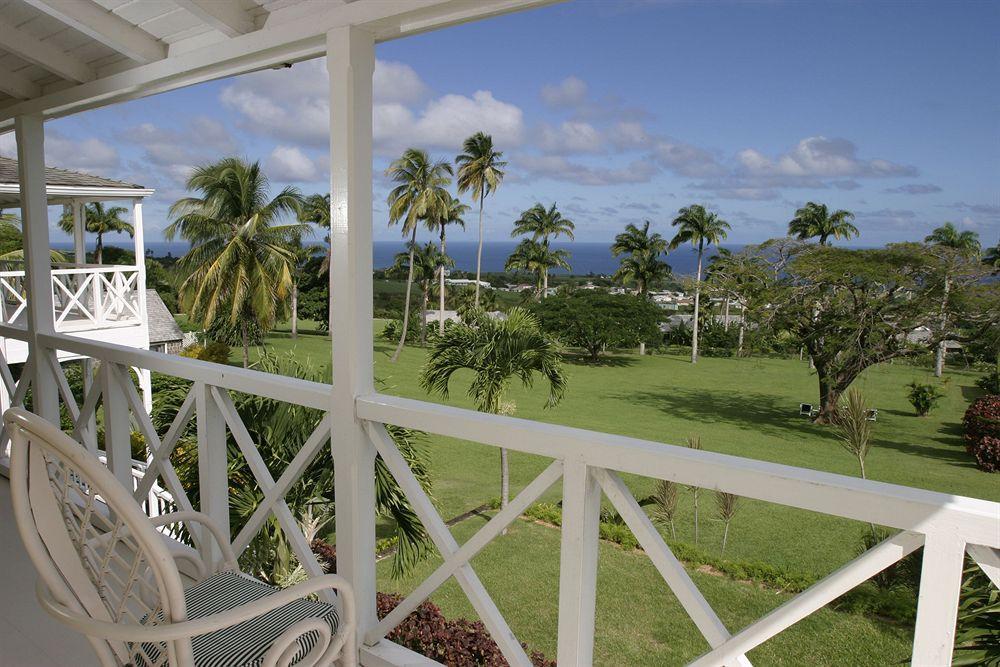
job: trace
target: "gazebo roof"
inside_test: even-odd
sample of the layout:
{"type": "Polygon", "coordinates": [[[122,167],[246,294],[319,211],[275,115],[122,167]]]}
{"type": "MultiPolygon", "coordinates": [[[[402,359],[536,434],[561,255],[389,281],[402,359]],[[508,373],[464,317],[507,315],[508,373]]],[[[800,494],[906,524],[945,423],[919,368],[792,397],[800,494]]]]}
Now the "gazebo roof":
{"type": "MultiPolygon", "coordinates": [[[[106,178],[90,174],[51,167],[46,167],[46,190],[50,204],[58,204],[80,199],[96,200],[147,197],[153,194],[153,190],[131,183],[106,178]]],[[[0,157],[0,208],[20,206],[20,189],[18,171],[18,161],[11,158],[0,157]]]]}

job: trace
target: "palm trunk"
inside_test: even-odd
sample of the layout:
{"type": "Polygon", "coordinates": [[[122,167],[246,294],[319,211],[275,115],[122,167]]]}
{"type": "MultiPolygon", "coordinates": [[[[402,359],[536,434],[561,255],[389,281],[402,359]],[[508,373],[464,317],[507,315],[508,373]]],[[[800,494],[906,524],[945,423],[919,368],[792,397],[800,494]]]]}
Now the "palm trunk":
{"type": "MultiPolygon", "coordinates": [[[[424,281],[422,291],[421,325],[421,346],[426,346],[427,324],[427,308],[429,304],[429,281],[424,281]]],[[[440,319],[443,323],[443,312],[442,310],[440,319]]]]}
{"type": "Polygon", "coordinates": [[[547,298],[548,282],[548,271],[546,267],[543,271],[542,299],[547,298]]]}
{"type": "MultiPolygon", "coordinates": [[[[946,355],[945,340],[940,340],[937,346],[935,365],[935,376],[939,378],[942,377],[945,363],[945,353],[946,355]]],[[[941,322],[942,330],[941,335],[943,336],[947,321],[947,314],[946,316],[947,305],[950,289],[950,278],[946,275],[944,287],[944,293],[941,308],[941,322]]]]}
{"type": "Polygon", "coordinates": [[[391,359],[392,362],[396,362],[402,350],[406,338],[409,318],[411,291],[413,277],[414,249],[416,230],[415,225],[411,237],[409,256],[409,265],[408,274],[404,304],[404,309],[402,323],[402,330],[399,342],[391,359]]]}
{"type": "Polygon", "coordinates": [[[724,532],[721,549],[721,554],[724,555],[727,544],[728,538],[728,533],[730,525],[730,521],[726,520],[724,528],[724,532]]]}
{"type": "Polygon", "coordinates": [[[444,267],[446,243],[446,226],[442,221],[440,233],[440,244],[441,262],[439,266],[439,334],[443,335],[444,331],[445,290],[445,282],[444,267]]]}
{"type": "Polygon", "coordinates": [[[97,237],[95,247],[95,262],[98,264],[103,264],[103,235],[100,231],[97,233],[97,237]]]}
{"type": "Polygon", "coordinates": [[[291,336],[293,339],[297,338],[298,331],[297,328],[297,312],[298,290],[297,283],[293,283],[291,289],[291,336]]]}
{"type": "Polygon", "coordinates": [[[478,310],[479,306],[481,269],[481,261],[484,238],[484,221],[483,214],[485,190],[482,190],[480,197],[479,224],[479,235],[477,252],[476,273],[475,295],[474,306],[478,310]]]}
{"type": "Polygon", "coordinates": [[[510,485],[509,474],[508,450],[504,448],[500,448],[501,468],[501,509],[506,508],[509,503],[509,489],[510,485]]]}
{"type": "Polygon", "coordinates": [[[645,341],[640,341],[639,346],[639,355],[641,356],[645,355],[646,345],[645,341]]]}
{"type": "Polygon", "coordinates": [[[247,327],[245,320],[241,322],[241,334],[243,353],[243,367],[248,369],[249,363],[249,345],[247,327]]]}
{"type": "Polygon", "coordinates": [[[692,335],[692,342],[691,363],[696,363],[698,359],[698,344],[699,322],[700,296],[700,285],[702,269],[703,247],[702,243],[699,243],[698,259],[696,277],[696,285],[694,307],[694,315],[692,335]]]}
{"type": "Polygon", "coordinates": [[[738,338],[738,342],[737,357],[742,357],[743,355],[744,338],[745,330],[745,310],[741,312],[739,325],[738,338]]]}
{"type": "Polygon", "coordinates": [[[728,295],[724,300],[724,330],[728,332],[729,326],[730,302],[728,295]]]}

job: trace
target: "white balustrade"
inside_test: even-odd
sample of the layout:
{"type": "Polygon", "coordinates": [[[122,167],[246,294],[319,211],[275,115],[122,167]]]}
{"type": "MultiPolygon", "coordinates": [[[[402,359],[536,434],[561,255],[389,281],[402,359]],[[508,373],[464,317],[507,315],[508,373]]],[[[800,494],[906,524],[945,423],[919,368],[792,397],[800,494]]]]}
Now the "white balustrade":
{"type": "MultiPolygon", "coordinates": [[[[359,397],[351,410],[364,435],[400,485],[444,560],[393,612],[363,628],[362,664],[390,664],[379,646],[393,627],[453,576],[511,665],[529,665],[523,648],[470,563],[472,559],[547,490],[562,479],[564,507],[560,572],[558,657],[561,664],[589,664],[593,653],[599,510],[603,497],[617,510],[710,648],[693,665],[749,665],[748,652],[919,548],[925,548],[913,651],[914,665],[950,664],[963,560],[967,553],[995,583],[1000,577],[1000,504],[591,431],[477,412],[373,392],[359,397]],[[727,629],[620,477],[624,473],[652,477],[898,529],[895,534],[743,629],[727,629]],[[394,425],[547,457],[553,462],[471,538],[459,546],[384,427],[394,425]]],[[[275,517],[310,577],[321,570],[283,497],[330,440],[344,433],[330,409],[331,386],[60,335],[39,335],[44,352],[35,352],[32,363],[58,349],[101,360],[103,379],[93,384],[78,408],[64,382],[59,387],[77,438],[97,452],[87,421],[101,400],[114,416],[104,427],[131,431],[130,419],[145,438],[151,458],[142,471],[129,461],[126,473],[133,481],[136,501],[151,505],[153,488],[182,510],[193,508],[169,460],[191,418],[197,420],[202,509],[228,519],[226,439],[230,436],[246,459],[264,499],[233,541],[234,550],[241,554],[270,515],[275,517]],[[229,394],[235,390],[321,410],[323,415],[292,461],[275,479],[264,463],[229,394]],[[161,437],[153,427],[130,376],[130,368],[142,368],[187,379],[193,383],[172,424],[161,437]]],[[[30,367],[15,385],[0,361],[0,376],[9,392],[22,398],[30,367]]],[[[337,513],[356,511],[338,486],[337,513]]],[[[113,449],[120,434],[106,434],[113,449]]]]}
{"type": "MultiPolygon", "coordinates": [[[[135,266],[97,265],[78,266],[54,264],[51,273],[54,323],[56,331],[71,331],[137,324],[142,321],[139,269],[135,266]]],[[[24,270],[0,270],[0,324],[20,326],[27,308],[28,300],[24,270]]]]}

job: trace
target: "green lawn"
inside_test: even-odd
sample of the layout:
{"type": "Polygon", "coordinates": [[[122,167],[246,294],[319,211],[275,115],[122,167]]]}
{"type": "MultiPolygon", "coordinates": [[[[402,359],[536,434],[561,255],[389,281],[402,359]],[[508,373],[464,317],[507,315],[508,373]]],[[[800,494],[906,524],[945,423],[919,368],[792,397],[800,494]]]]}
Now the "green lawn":
{"type": "MultiPolygon", "coordinates": [[[[803,361],[778,359],[701,359],[696,366],[679,356],[640,356],[627,354],[608,358],[602,366],[568,363],[568,392],[559,407],[543,410],[544,389],[512,390],[517,416],[681,445],[689,435],[698,435],[707,450],[856,476],[857,462],[839,446],[831,430],[797,416],[799,402],[816,402],[816,380],[803,361]]],[[[976,374],[948,370],[943,403],[927,418],[914,417],[903,386],[913,379],[929,379],[928,371],[897,363],[870,369],[856,384],[879,410],[874,446],[866,466],[871,479],[1000,501],[998,477],[977,471],[961,446],[960,423],[976,374]]],[[[601,553],[597,648],[600,664],[675,664],[705,649],[644,555],[604,544],[601,553]]],[[[553,656],[557,602],[558,530],[522,522],[506,537],[492,544],[474,563],[519,637],[553,656]]],[[[732,523],[726,557],[765,562],[794,573],[820,577],[854,557],[865,524],[749,500],[732,523]]],[[[856,615],[824,610],[759,649],[761,664],[888,664],[907,658],[907,630],[873,622],[856,615]]],[[[435,436],[429,440],[433,456],[434,495],[443,516],[448,519],[499,495],[498,452],[494,448],[435,436]]],[[[695,571],[694,578],[732,630],[743,626],[787,598],[784,594],[695,571]]],[[[397,364],[388,360],[394,345],[376,338],[376,375],[385,382],[384,392],[428,400],[416,381],[427,350],[407,346],[397,364]]],[[[326,336],[306,332],[294,341],[280,329],[267,340],[268,349],[328,364],[331,344],[326,336]]],[[[717,556],[723,526],[712,518],[714,503],[710,494],[702,493],[701,548],[717,556]]],[[[542,458],[512,452],[512,494],[528,483],[548,462],[542,458]]],[[[475,617],[457,586],[451,583],[432,598],[449,614],[475,617]]],[[[409,591],[436,561],[427,562],[405,581],[390,581],[387,569],[380,569],[380,586],[387,590],[409,591]]],[[[679,540],[693,542],[691,495],[684,491],[677,526],[679,540]]],[[[473,407],[465,392],[468,376],[458,376],[450,404],[473,407]]],[[[638,498],[649,492],[655,481],[631,476],[627,480],[638,498]]],[[[476,519],[454,528],[459,541],[471,535],[476,519]]],[[[560,499],[558,484],[545,495],[547,501],[560,499]]]]}

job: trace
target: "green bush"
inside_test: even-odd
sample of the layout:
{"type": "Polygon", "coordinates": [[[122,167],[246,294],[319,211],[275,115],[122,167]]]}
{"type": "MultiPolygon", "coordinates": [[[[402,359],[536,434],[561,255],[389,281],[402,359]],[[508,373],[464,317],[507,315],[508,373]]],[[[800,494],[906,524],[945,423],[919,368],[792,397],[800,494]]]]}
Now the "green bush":
{"type": "Polygon", "coordinates": [[[978,387],[988,394],[1000,395],[1000,371],[994,369],[976,380],[976,386],[978,387]]]}
{"type": "Polygon", "coordinates": [[[964,572],[955,640],[955,652],[953,665],[1000,665],[1000,591],[975,563],[967,560],[967,566],[964,572]]]}
{"type": "Polygon", "coordinates": [[[180,356],[223,364],[227,364],[229,360],[231,352],[230,346],[223,342],[217,341],[212,341],[205,345],[195,343],[181,350],[180,356]]]}
{"type": "Polygon", "coordinates": [[[914,408],[918,416],[926,416],[938,403],[945,393],[937,386],[932,384],[919,382],[915,380],[905,386],[909,387],[908,400],[914,408]]]}

